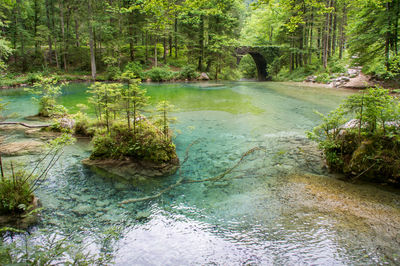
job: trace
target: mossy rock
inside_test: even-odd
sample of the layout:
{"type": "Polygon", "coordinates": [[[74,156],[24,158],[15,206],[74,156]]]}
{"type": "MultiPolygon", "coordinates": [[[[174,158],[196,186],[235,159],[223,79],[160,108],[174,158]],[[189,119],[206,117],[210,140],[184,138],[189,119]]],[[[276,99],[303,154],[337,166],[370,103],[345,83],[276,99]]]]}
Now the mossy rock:
{"type": "Polygon", "coordinates": [[[374,182],[387,183],[398,185],[400,184],[400,152],[397,141],[393,139],[385,137],[373,138],[362,141],[358,148],[353,153],[350,160],[344,164],[343,171],[345,174],[351,178],[355,177],[374,182]]]}
{"type": "MultiPolygon", "coordinates": [[[[24,215],[27,213],[0,213],[0,227],[10,227],[25,230],[34,225],[38,222],[39,217],[37,213],[32,214],[27,216],[24,215]]],[[[41,207],[41,203],[37,197],[33,197],[32,203],[30,204],[34,207],[30,211],[34,210],[41,207]]]]}
{"type": "Polygon", "coordinates": [[[85,159],[81,162],[86,166],[90,168],[95,172],[103,176],[107,175],[113,178],[119,177],[127,181],[131,181],[136,180],[142,178],[149,178],[167,176],[174,174],[178,170],[179,166],[179,160],[177,156],[175,158],[167,162],[160,163],[156,163],[148,161],[142,161],[136,160],[129,158],[125,158],[120,160],[112,159],[97,160],[85,159]]]}

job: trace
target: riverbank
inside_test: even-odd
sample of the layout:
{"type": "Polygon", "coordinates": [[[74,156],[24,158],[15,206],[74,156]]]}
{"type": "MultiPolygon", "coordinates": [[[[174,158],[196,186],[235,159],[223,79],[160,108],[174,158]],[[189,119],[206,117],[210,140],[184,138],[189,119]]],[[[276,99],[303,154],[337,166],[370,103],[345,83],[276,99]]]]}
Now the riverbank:
{"type": "Polygon", "coordinates": [[[383,259],[387,260],[391,263],[396,264],[400,262],[399,254],[400,246],[400,191],[387,187],[365,183],[358,183],[354,184],[343,181],[337,178],[308,174],[292,174],[287,177],[287,184],[282,191],[284,197],[290,207],[298,210],[297,215],[302,215],[310,212],[310,210],[316,210],[321,213],[327,214],[340,222],[330,225],[338,230],[339,234],[347,231],[354,234],[358,234],[362,238],[369,238],[373,233],[374,244],[366,240],[365,246],[378,245],[385,256],[383,259]],[[357,228],[357,232],[350,230],[352,228],[357,228]]]}

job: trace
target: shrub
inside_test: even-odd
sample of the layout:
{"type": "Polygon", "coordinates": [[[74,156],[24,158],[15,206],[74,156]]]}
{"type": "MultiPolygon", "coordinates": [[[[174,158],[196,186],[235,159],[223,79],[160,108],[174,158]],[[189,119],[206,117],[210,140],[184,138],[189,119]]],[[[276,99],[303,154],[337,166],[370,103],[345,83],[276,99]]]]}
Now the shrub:
{"type": "Polygon", "coordinates": [[[39,158],[35,166],[27,171],[25,170],[15,170],[12,163],[10,164],[11,170],[7,173],[4,168],[4,166],[0,156],[0,213],[20,213],[28,209],[32,202],[34,196],[33,193],[46,178],[48,172],[54,165],[60,157],[62,149],[65,145],[72,144],[74,140],[70,135],[65,134],[53,140],[49,144],[49,148],[41,158],[39,158]]]}
{"type": "Polygon", "coordinates": [[[181,71],[179,73],[179,78],[182,79],[186,79],[191,80],[196,79],[199,75],[200,74],[196,71],[196,67],[192,65],[188,65],[181,69],[181,71]]]}
{"type": "Polygon", "coordinates": [[[15,174],[14,172],[11,178],[3,177],[0,181],[0,213],[14,213],[23,212],[24,208],[25,208],[31,204],[33,200],[33,193],[30,188],[31,184],[30,182],[25,181],[27,174],[22,171],[17,171],[15,174]]]}
{"type": "Polygon", "coordinates": [[[325,116],[321,114],[323,123],[308,133],[309,138],[318,142],[320,147],[324,152],[328,166],[335,172],[343,173],[352,178],[357,178],[362,177],[369,180],[389,183],[400,184],[400,105],[397,99],[389,94],[389,91],[381,88],[370,88],[367,93],[357,94],[351,96],[337,109],[325,116]],[[349,121],[345,127],[344,125],[346,121],[349,121]]]}
{"type": "Polygon", "coordinates": [[[32,85],[35,83],[39,82],[42,78],[42,77],[41,73],[29,73],[26,78],[26,82],[32,85]]]}
{"type": "Polygon", "coordinates": [[[328,64],[328,68],[331,74],[332,73],[346,73],[347,71],[346,64],[345,60],[336,58],[334,58],[330,60],[328,64]]]}
{"type": "Polygon", "coordinates": [[[143,69],[142,65],[138,62],[130,62],[125,66],[124,71],[124,72],[128,71],[132,73],[134,73],[133,74],[135,78],[139,78],[141,79],[143,75],[143,69]]]}
{"type": "Polygon", "coordinates": [[[167,81],[172,80],[175,76],[175,72],[171,71],[169,68],[163,67],[153,67],[153,68],[145,72],[144,76],[147,78],[151,79],[151,80],[156,82],[167,81]]]}
{"type": "Polygon", "coordinates": [[[318,75],[315,81],[319,83],[329,83],[330,81],[330,77],[328,73],[323,73],[319,75],[318,75]]]}
{"type": "Polygon", "coordinates": [[[74,118],[75,122],[74,127],[74,133],[77,135],[91,137],[93,137],[94,133],[94,129],[91,122],[89,120],[88,116],[85,114],[79,111],[79,112],[75,114],[73,118],[74,118]]]}
{"type": "Polygon", "coordinates": [[[116,159],[121,159],[125,157],[141,160],[145,160],[157,163],[166,162],[176,157],[175,148],[174,144],[169,139],[165,139],[160,131],[149,122],[140,120],[138,132],[134,135],[133,131],[128,130],[128,128],[125,123],[116,123],[112,126],[109,134],[104,130],[98,131],[93,139],[93,151],[90,158],[93,159],[105,159],[109,158],[116,159]]]}
{"type": "Polygon", "coordinates": [[[245,55],[241,60],[239,64],[239,69],[242,74],[244,78],[250,79],[257,78],[257,70],[256,65],[254,61],[250,55],[245,55]]]}
{"type": "Polygon", "coordinates": [[[108,66],[104,77],[108,80],[118,80],[120,78],[121,72],[119,68],[120,67],[114,66],[108,66]]]}

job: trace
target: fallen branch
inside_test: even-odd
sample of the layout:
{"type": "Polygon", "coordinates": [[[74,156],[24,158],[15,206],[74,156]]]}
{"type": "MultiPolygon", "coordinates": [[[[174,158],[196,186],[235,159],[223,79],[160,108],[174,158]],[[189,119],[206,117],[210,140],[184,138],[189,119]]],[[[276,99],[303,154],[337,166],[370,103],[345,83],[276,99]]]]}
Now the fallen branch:
{"type": "MultiPolygon", "coordinates": [[[[235,169],[242,163],[245,158],[256,151],[265,151],[265,148],[259,147],[254,147],[243,154],[238,162],[234,165],[222,173],[214,177],[197,180],[184,180],[184,177],[180,177],[175,184],[173,184],[154,195],[140,198],[135,198],[122,201],[120,204],[125,204],[138,202],[145,201],[157,198],[164,194],[165,193],[181,185],[192,183],[210,182],[219,180],[223,178],[230,173],[235,169]]],[[[188,150],[195,142],[188,146],[185,160],[183,162],[187,162],[188,150]]]]}
{"type": "Polygon", "coordinates": [[[0,122],[0,126],[3,125],[19,125],[29,128],[41,128],[48,127],[52,126],[50,124],[40,125],[31,125],[21,122],[0,122]]]}

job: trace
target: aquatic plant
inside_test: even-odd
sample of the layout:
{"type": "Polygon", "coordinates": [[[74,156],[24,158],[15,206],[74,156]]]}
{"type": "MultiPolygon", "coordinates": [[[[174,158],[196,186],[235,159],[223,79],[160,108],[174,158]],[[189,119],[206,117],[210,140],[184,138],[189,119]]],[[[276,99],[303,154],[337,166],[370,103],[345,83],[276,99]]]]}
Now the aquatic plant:
{"type": "MultiPolygon", "coordinates": [[[[66,236],[61,236],[45,230],[40,230],[42,241],[38,243],[34,236],[23,231],[8,227],[0,228],[0,264],[3,265],[108,265],[112,263],[113,257],[111,253],[103,250],[95,255],[85,250],[86,246],[81,244],[77,244],[72,241],[70,237],[66,236]],[[20,238],[12,241],[3,241],[12,239],[13,234],[20,234],[20,238]]],[[[104,232],[104,240],[113,243],[117,236],[114,229],[104,232]]]]}
{"type": "Polygon", "coordinates": [[[33,201],[35,191],[46,178],[48,173],[58,160],[62,154],[62,150],[65,145],[71,144],[74,140],[70,135],[65,134],[60,137],[53,140],[49,144],[48,149],[43,156],[40,157],[32,169],[26,168],[17,170],[15,167],[13,162],[10,162],[10,169],[8,173],[5,170],[4,164],[0,156],[0,213],[21,213],[28,209],[29,205],[31,205],[33,201]]]}

